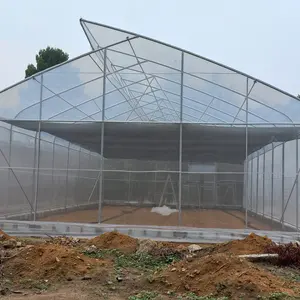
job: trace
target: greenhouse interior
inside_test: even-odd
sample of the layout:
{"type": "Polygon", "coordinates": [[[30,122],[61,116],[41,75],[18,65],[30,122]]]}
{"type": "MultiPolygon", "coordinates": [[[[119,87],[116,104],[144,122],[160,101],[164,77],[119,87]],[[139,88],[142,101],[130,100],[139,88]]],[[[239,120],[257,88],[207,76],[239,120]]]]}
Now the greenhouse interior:
{"type": "Polygon", "coordinates": [[[300,103],[298,98],[242,72],[187,51],[141,35],[81,19],[80,23],[90,45],[91,51],[26,79],[0,92],[1,129],[0,142],[1,201],[0,219],[21,220],[187,227],[206,228],[299,231],[299,147],[300,103]]]}

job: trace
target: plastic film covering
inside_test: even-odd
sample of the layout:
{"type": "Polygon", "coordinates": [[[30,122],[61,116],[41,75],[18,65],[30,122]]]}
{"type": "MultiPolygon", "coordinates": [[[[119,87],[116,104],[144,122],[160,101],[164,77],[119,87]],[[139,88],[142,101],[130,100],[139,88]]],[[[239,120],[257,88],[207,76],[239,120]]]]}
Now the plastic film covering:
{"type": "MultiPolygon", "coordinates": [[[[293,127],[294,136],[292,140],[285,142],[278,142],[272,141],[264,147],[252,153],[249,157],[249,161],[248,196],[248,203],[249,211],[268,219],[273,223],[273,228],[278,228],[288,230],[298,230],[299,211],[298,204],[298,177],[299,173],[298,158],[299,130],[293,127]]],[[[275,134],[272,140],[278,140],[275,134]]]]}

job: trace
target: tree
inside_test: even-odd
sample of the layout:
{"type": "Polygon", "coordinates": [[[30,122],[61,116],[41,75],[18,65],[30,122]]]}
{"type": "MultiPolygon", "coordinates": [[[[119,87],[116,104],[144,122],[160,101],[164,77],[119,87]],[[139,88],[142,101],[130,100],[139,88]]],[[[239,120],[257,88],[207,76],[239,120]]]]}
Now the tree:
{"type": "Polygon", "coordinates": [[[25,71],[25,78],[29,77],[39,72],[59,64],[64,62],[68,60],[69,59],[69,55],[61,49],[57,48],[50,47],[48,46],[47,48],[43,49],[42,48],[36,56],[36,66],[32,64],[28,65],[26,70],[25,71]]]}

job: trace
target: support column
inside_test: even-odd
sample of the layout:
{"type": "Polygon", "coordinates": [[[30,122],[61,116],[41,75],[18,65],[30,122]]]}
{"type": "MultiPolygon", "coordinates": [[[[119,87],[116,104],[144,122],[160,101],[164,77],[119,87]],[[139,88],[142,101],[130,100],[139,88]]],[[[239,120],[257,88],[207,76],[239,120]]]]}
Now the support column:
{"type": "Polygon", "coordinates": [[[264,150],[263,157],[263,176],[262,180],[263,184],[263,192],[262,190],[263,196],[263,209],[262,214],[264,218],[265,214],[265,148],[262,149],[264,150]]]}
{"type": "MultiPolygon", "coordinates": [[[[8,167],[8,174],[7,191],[7,205],[6,209],[7,213],[9,211],[8,207],[10,202],[10,186],[11,170],[10,168],[12,164],[11,163],[12,142],[13,128],[13,127],[11,124],[10,129],[9,147],[9,155],[8,159],[9,163],[8,167]]],[[[33,213],[32,208],[31,210],[31,216],[33,213]]]]}
{"type": "Polygon", "coordinates": [[[37,137],[38,137],[37,143],[36,162],[36,170],[35,175],[36,173],[35,180],[35,186],[34,205],[34,221],[36,221],[37,208],[38,200],[38,194],[39,178],[40,158],[40,150],[41,130],[42,110],[43,86],[43,74],[41,75],[40,90],[40,105],[39,116],[38,133],[37,137]]]}
{"type": "Polygon", "coordinates": [[[298,177],[299,178],[298,174],[299,170],[299,156],[298,152],[299,148],[299,139],[297,136],[296,143],[296,181],[297,179],[296,184],[296,227],[297,233],[299,230],[299,187],[298,183],[299,183],[298,177]]]}
{"type": "Polygon", "coordinates": [[[274,211],[274,143],[272,143],[272,160],[271,167],[272,165],[271,182],[271,219],[273,225],[274,211]]]}
{"type": "Polygon", "coordinates": [[[285,211],[284,196],[284,190],[285,186],[284,182],[285,178],[285,143],[283,143],[282,146],[282,179],[281,177],[282,181],[282,228],[284,231],[284,215],[285,211]]]}
{"type": "Polygon", "coordinates": [[[252,198],[253,194],[253,154],[251,157],[251,162],[250,177],[251,175],[250,180],[250,210],[253,211],[253,196],[252,198]]]}
{"type": "Polygon", "coordinates": [[[104,152],[104,139],[105,109],[106,79],[107,59],[107,49],[104,49],[104,53],[103,62],[104,66],[103,67],[103,87],[102,108],[102,113],[101,134],[101,147],[100,152],[101,158],[100,163],[99,192],[98,215],[98,223],[101,223],[102,211],[103,191],[103,172],[104,156],[103,158],[104,152]]]}
{"type": "Polygon", "coordinates": [[[79,153],[78,164],[77,180],[76,180],[77,182],[76,187],[75,191],[76,189],[76,196],[78,200],[79,198],[78,202],[76,199],[76,205],[80,205],[81,197],[82,197],[81,193],[82,189],[80,177],[80,172],[81,156],[81,146],[79,149],[78,155],[79,153]]]}
{"type": "Polygon", "coordinates": [[[256,209],[256,214],[260,213],[258,211],[259,194],[259,157],[260,159],[259,150],[257,153],[256,175],[256,206],[255,211],[256,209]]]}
{"type": "Polygon", "coordinates": [[[248,226],[248,213],[249,195],[249,191],[248,180],[249,176],[248,157],[248,107],[249,81],[248,77],[247,76],[246,83],[246,97],[245,101],[246,107],[246,123],[245,142],[245,159],[246,165],[245,172],[244,176],[246,176],[246,180],[244,182],[246,183],[245,186],[246,203],[245,204],[245,227],[247,230],[248,226]]]}
{"type": "MultiPolygon", "coordinates": [[[[92,161],[91,156],[91,151],[89,151],[88,167],[89,170],[90,170],[92,169],[91,164],[91,159],[92,161]]],[[[93,171],[88,171],[88,178],[89,180],[92,179],[90,180],[94,179],[92,177],[90,178],[90,176],[93,176],[92,172],[93,171]]],[[[90,204],[90,198],[88,198],[88,204],[90,204]]]]}
{"type": "Polygon", "coordinates": [[[70,149],[70,141],[68,144],[68,149],[67,147],[68,151],[67,158],[67,163],[66,178],[66,192],[65,199],[64,208],[66,211],[67,207],[68,191],[68,181],[69,169],[69,165],[70,149]]]}
{"type": "Polygon", "coordinates": [[[180,101],[180,113],[179,142],[179,176],[178,197],[178,211],[179,209],[178,218],[178,226],[182,225],[182,174],[182,132],[183,112],[183,94],[184,74],[184,52],[181,52],[181,80],[180,101]]]}
{"type": "Polygon", "coordinates": [[[52,168],[51,172],[52,180],[51,179],[52,187],[52,203],[54,203],[54,194],[55,196],[54,190],[55,192],[54,183],[54,171],[55,163],[54,165],[55,155],[55,146],[56,136],[53,141],[52,154],[52,168]]]}

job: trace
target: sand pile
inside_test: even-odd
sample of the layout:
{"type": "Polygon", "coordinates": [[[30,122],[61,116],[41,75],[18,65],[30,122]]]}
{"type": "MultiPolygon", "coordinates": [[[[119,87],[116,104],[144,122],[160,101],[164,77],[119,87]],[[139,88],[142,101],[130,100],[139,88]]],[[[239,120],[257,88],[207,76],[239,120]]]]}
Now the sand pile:
{"type": "Polygon", "coordinates": [[[91,245],[95,245],[97,248],[102,249],[117,249],[124,253],[135,253],[138,247],[138,243],[137,239],[135,239],[126,235],[124,235],[114,231],[115,232],[108,232],[94,238],[90,240],[88,244],[91,245]]]}
{"type": "Polygon", "coordinates": [[[283,280],[265,271],[245,260],[237,257],[223,254],[216,254],[214,255],[209,255],[199,259],[195,259],[190,262],[186,260],[178,262],[170,266],[154,277],[154,282],[167,286],[169,290],[180,292],[192,292],[198,295],[204,295],[213,294],[216,296],[226,296],[232,299],[239,299],[245,295],[263,295],[278,292],[283,292],[294,296],[294,292],[288,284],[283,280]]]}
{"type": "Polygon", "coordinates": [[[204,251],[205,254],[212,253],[216,254],[217,253],[222,253],[239,255],[248,254],[261,254],[265,253],[266,248],[273,244],[272,240],[266,237],[259,236],[253,233],[252,233],[244,239],[242,240],[236,240],[225,243],[220,244],[213,247],[208,248],[207,251],[204,251]]]}
{"type": "Polygon", "coordinates": [[[98,265],[104,265],[104,262],[86,257],[79,253],[75,250],[61,245],[50,245],[45,244],[41,245],[37,245],[24,248],[18,255],[4,262],[4,267],[3,269],[4,275],[15,280],[25,278],[29,278],[32,280],[39,279],[37,280],[46,279],[67,279],[73,276],[83,276],[92,271],[92,269],[98,265]]]}

